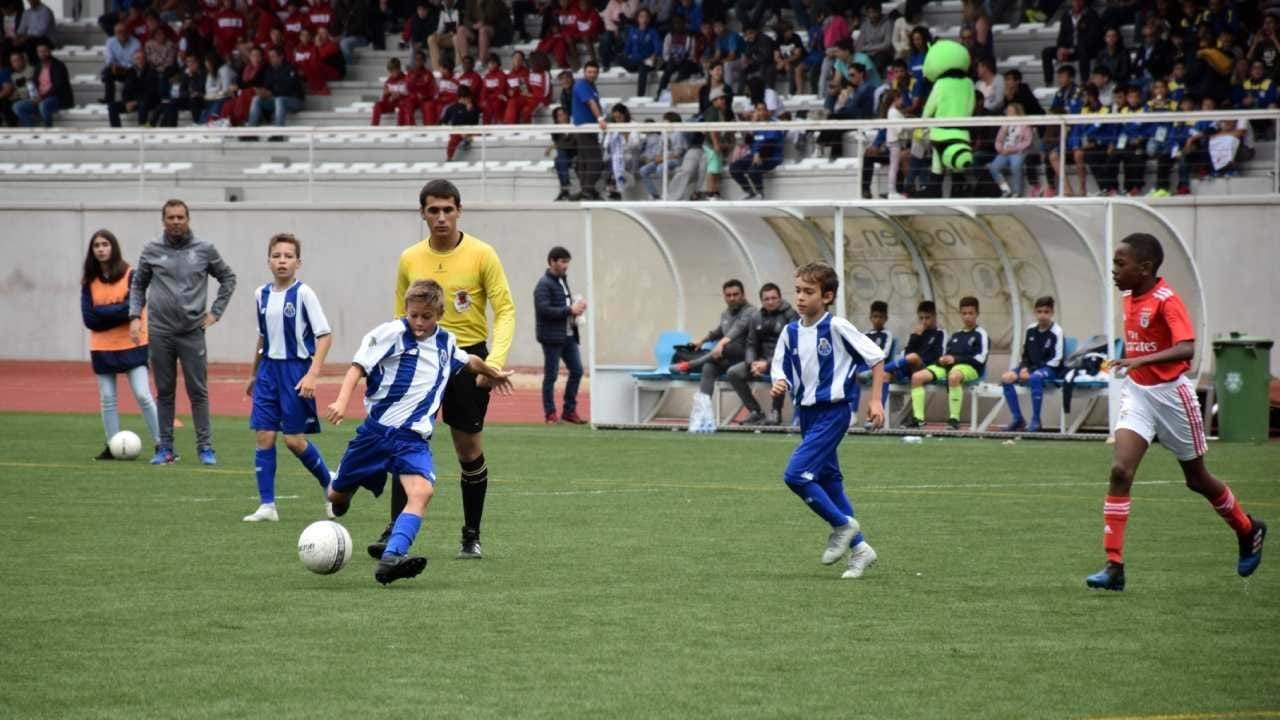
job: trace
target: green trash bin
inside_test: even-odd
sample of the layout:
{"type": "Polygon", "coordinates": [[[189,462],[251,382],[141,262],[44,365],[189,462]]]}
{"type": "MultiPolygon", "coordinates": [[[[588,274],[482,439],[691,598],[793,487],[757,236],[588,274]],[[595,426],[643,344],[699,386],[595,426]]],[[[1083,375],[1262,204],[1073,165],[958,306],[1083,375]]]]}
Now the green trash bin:
{"type": "Polygon", "coordinates": [[[1214,380],[1218,405],[1219,439],[1228,442],[1263,442],[1269,439],[1269,394],[1270,372],[1269,356],[1273,340],[1233,332],[1212,342],[1215,359],[1214,380]]]}

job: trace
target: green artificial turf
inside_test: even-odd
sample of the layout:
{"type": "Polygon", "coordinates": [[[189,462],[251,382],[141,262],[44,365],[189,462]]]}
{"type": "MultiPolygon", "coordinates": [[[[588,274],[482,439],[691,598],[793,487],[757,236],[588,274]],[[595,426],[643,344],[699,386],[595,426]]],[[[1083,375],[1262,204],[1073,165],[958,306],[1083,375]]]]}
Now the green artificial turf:
{"type": "MultiPolygon", "coordinates": [[[[492,426],[485,434],[491,481],[484,526],[484,561],[454,561],[461,521],[457,467],[446,433],[434,443],[441,481],[415,548],[432,561],[423,576],[382,588],[363,549],[387,522],[387,500],[360,493],[343,521],[355,539],[358,554],[336,576],[311,575],[298,561],[295,544],[302,527],[323,516],[318,485],[280,445],[279,524],[245,524],[239,519],[256,507],[251,435],[242,419],[216,419],[217,468],[197,465],[190,428],[178,431],[180,462],[172,467],[88,460],[101,448],[101,422],[92,415],[0,414],[0,547],[0,718],[401,718],[1056,718],[1100,716],[1280,717],[1280,536],[1271,539],[1270,558],[1248,582],[1235,576],[1236,538],[1203,499],[1186,490],[1171,455],[1155,447],[1139,472],[1128,535],[1126,593],[1088,591],[1082,578],[1101,566],[1101,510],[1111,449],[1103,444],[931,439],[913,447],[891,438],[849,438],[841,450],[850,496],[881,561],[857,581],[817,562],[829,530],[779,480],[795,436],[608,432],[569,427],[492,426]]],[[[1208,460],[1249,511],[1280,527],[1280,447],[1213,445],[1208,460]]],[[[347,423],[316,438],[332,468],[355,427],[347,423]]]]}

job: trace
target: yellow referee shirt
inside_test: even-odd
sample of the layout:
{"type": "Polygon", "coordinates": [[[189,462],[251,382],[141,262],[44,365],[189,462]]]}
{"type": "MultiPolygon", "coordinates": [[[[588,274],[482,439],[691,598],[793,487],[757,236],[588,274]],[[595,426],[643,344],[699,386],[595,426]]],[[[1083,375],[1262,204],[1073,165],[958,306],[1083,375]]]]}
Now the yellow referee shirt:
{"type": "Polygon", "coordinates": [[[493,344],[486,360],[487,364],[499,369],[504,366],[512,343],[515,326],[515,307],[502,263],[493,247],[469,234],[463,233],[461,242],[449,252],[438,252],[431,248],[428,238],[406,249],[401,255],[398,266],[395,300],[396,317],[405,315],[404,297],[408,287],[414,281],[428,279],[437,281],[444,290],[445,312],[439,324],[455,335],[459,346],[465,347],[485,342],[488,336],[487,307],[492,304],[494,315],[493,344]]]}

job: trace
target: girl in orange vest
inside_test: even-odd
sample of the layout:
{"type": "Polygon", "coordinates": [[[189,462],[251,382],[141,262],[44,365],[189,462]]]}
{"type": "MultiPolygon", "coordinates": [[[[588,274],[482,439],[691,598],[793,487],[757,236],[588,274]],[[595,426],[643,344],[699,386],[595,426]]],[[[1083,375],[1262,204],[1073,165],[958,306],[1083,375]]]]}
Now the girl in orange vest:
{"type": "MultiPolygon", "coordinates": [[[[83,322],[90,331],[91,364],[98,381],[102,419],[108,441],[120,430],[117,408],[116,374],[125,373],[152,437],[158,443],[159,431],[156,406],[151,394],[147,370],[148,352],[145,320],[141,341],[136,344],[130,340],[128,310],[132,269],[123,259],[118,241],[110,230],[98,230],[91,238],[83,267],[81,302],[83,322]]],[[[108,447],[95,458],[101,460],[113,459],[108,447]]]]}

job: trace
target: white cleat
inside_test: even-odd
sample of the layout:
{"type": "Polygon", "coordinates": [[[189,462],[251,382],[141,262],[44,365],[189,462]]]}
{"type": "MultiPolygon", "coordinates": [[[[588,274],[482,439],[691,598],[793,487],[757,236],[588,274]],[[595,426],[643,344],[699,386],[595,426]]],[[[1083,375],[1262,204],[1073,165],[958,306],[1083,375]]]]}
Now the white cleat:
{"type": "Polygon", "coordinates": [[[851,550],[847,560],[847,568],[841,577],[845,579],[853,579],[860,578],[868,568],[876,562],[878,557],[874,548],[864,541],[851,550]]]}
{"type": "Polygon", "coordinates": [[[261,522],[265,521],[274,522],[278,522],[279,518],[276,507],[273,502],[269,504],[261,504],[254,513],[248,515],[243,518],[243,522],[261,522]]]}
{"type": "Polygon", "coordinates": [[[833,529],[829,537],[827,545],[822,555],[821,562],[825,565],[833,564],[842,558],[848,550],[851,542],[860,530],[860,524],[851,517],[846,525],[833,529]]]}
{"type": "Polygon", "coordinates": [[[337,516],[334,512],[332,503],[326,501],[325,506],[325,515],[327,519],[331,520],[335,520],[337,516]]]}
{"type": "Polygon", "coordinates": [[[330,482],[323,492],[326,499],[325,506],[325,517],[330,520],[335,520],[337,517],[333,511],[333,504],[327,500],[328,496],[329,490],[339,474],[335,469],[330,472],[330,482]]]}

